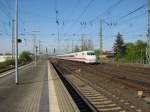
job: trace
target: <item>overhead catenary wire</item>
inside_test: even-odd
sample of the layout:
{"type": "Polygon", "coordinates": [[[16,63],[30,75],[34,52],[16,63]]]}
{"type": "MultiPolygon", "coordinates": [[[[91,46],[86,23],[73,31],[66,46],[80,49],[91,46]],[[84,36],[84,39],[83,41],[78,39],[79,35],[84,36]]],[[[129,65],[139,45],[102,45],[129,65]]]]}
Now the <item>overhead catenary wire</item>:
{"type": "MultiPolygon", "coordinates": [[[[118,22],[122,20],[123,19],[124,19],[133,14],[144,8],[146,5],[147,4],[144,4],[139,7],[133,10],[122,16],[118,19],[116,23],[111,23],[111,25],[113,25],[118,26],[118,22]]],[[[128,19],[128,21],[129,21],[136,18],[137,17],[144,15],[145,14],[142,14],[138,15],[135,17],[128,19]]],[[[123,1],[119,0],[118,3],[115,4],[118,5],[123,1]]],[[[108,10],[104,11],[106,13],[110,8],[111,10],[111,6],[108,10]]],[[[94,21],[94,19],[91,21],[90,22],[94,21]]],[[[115,5],[114,4],[114,6],[115,6],[115,5]]],[[[113,7],[113,6],[112,5],[112,7],[113,7]]],[[[97,15],[97,17],[98,17],[98,16],[97,15]]],[[[96,18],[95,17],[95,19],[96,19],[96,18]]]]}
{"type": "Polygon", "coordinates": [[[139,14],[133,17],[123,21],[121,23],[117,22],[119,23],[116,23],[116,26],[120,25],[124,25],[125,24],[126,26],[126,23],[131,21],[132,20],[137,19],[141,17],[142,17],[142,16],[147,14],[147,12],[146,12],[139,14]]]}
{"type": "Polygon", "coordinates": [[[6,9],[8,13],[11,18],[12,18],[11,11],[13,10],[10,4],[11,3],[6,0],[2,0],[2,2],[5,8],[5,11],[6,9]]]}
{"type": "Polygon", "coordinates": [[[13,11],[12,7],[11,6],[10,1],[9,4],[7,0],[0,0],[0,8],[1,14],[5,15],[2,17],[4,18],[0,20],[1,25],[3,28],[2,27],[3,33],[4,34],[8,36],[11,30],[10,31],[11,27],[11,24],[12,26],[11,21],[13,17],[11,11],[13,11]]]}
{"type": "Polygon", "coordinates": [[[73,23],[71,24],[70,29],[74,27],[79,20],[87,11],[92,3],[93,1],[94,3],[94,0],[90,0],[83,10],[73,23]]]}
{"type": "Polygon", "coordinates": [[[142,17],[143,15],[147,14],[147,12],[146,11],[144,13],[139,14],[131,18],[128,19],[126,19],[128,17],[136,13],[137,12],[142,9],[146,6],[146,4],[144,4],[139,7],[127,13],[128,13],[120,17],[118,20],[116,20],[116,22],[113,23],[116,28],[116,26],[120,26],[120,25],[126,25],[127,22],[130,22],[131,20],[137,19],[137,18],[142,17]],[[126,19],[126,20],[122,21],[123,19],[126,19]],[[121,21],[122,21],[122,22],[121,21]]]}
{"type": "MultiPolygon", "coordinates": [[[[103,15],[108,12],[112,12],[112,10],[113,10],[123,2],[125,0],[119,0],[116,2],[105,10],[105,11],[95,17],[88,22],[86,23],[89,23],[93,25],[93,22],[98,19],[103,15]]],[[[76,32],[80,31],[81,27],[80,29],[76,32]]]]}
{"type": "Polygon", "coordinates": [[[0,9],[3,14],[4,14],[9,20],[11,16],[10,15],[8,9],[1,0],[0,1],[0,9]]]}
{"type": "Polygon", "coordinates": [[[112,12],[112,10],[113,10],[123,2],[125,0],[118,0],[118,1],[109,7],[104,11],[89,21],[92,22],[98,19],[102,16],[106,14],[108,12],[112,12]]]}
{"type": "Polygon", "coordinates": [[[142,9],[147,5],[145,4],[144,4],[139,7],[135,9],[124,15],[120,17],[117,21],[120,21],[125,18],[137,12],[142,9]]]}
{"type": "MultiPolygon", "coordinates": [[[[80,1],[81,0],[77,0],[74,7],[71,9],[71,13],[69,13],[69,16],[73,14],[74,12],[75,14],[76,9],[78,9],[80,1]]],[[[68,23],[70,23],[68,21],[75,21],[74,18],[69,20],[64,20],[63,21],[64,24],[62,25],[66,27],[67,26],[69,25],[67,23],[68,23]],[[68,22],[66,23],[66,21],[68,22]]],[[[64,30],[64,29],[63,28],[63,30],[64,30]]]]}

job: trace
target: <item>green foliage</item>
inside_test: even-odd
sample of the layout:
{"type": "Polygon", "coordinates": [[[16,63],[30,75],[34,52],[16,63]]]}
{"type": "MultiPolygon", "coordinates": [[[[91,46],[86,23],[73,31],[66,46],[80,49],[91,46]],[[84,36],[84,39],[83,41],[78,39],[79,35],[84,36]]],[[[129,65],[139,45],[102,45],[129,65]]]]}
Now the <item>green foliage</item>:
{"type": "Polygon", "coordinates": [[[114,46],[113,46],[115,58],[116,60],[117,61],[125,55],[125,48],[123,38],[121,34],[119,33],[118,33],[114,46]]]}
{"type": "Polygon", "coordinates": [[[134,44],[133,43],[129,43],[127,44],[126,45],[126,50],[127,48],[126,53],[126,57],[125,57],[127,61],[131,62],[131,61],[135,59],[135,54],[136,48],[134,44]]]}
{"type": "Polygon", "coordinates": [[[24,63],[32,61],[31,53],[27,51],[25,51],[21,53],[19,57],[19,60],[24,63]]]}
{"type": "Polygon", "coordinates": [[[134,62],[138,63],[142,63],[145,59],[146,61],[146,42],[145,42],[141,40],[137,40],[136,42],[132,43],[130,43],[124,44],[123,38],[121,34],[119,32],[116,39],[116,40],[114,44],[114,52],[115,60],[118,61],[122,61],[136,63],[134,62]]]}
{"type": "Polygon", "coordinates": [[[126,56],[125,57],[128,62],[139,62],[146,59],[146,43],[141,40],[139,40],[134,43],[130,43],[126,44],[126,56]]]}
{"type": "MultiPolygon", "coordinates": [[[[27,51],[25,51],[21,53],[19,57],[18,63],[19,65],[26,64],[28,62],[32,61],[31,53],[27,51]]],[[[0,72],[3,72],[13,68],[15,64],[15,61],[11,59],[7,59],[6,61],[2,62],[0,62],[0,72]]]]}
{"type": "Polygon", "coordinates": [[[6,66],[11,65],[15,65],[15,61],[10,59],[8,61],[7,59],[4,63],[6,66]]]}
{"type": "Polygon", "coordinates": [[[100,58],[99,59],[100,53],[100,51],[98,50],[95,51],[96,55],[96,59],[99,60],[100,58]]]}
{"type": "Polygon", "coordinates": [[[1,62],[0,65],[0,71],[4,69],[5,69],[9,68],[14,67],[15,63],[14,60],[9,60],[11,59],[4,61],[6,62],[1,62]]]}

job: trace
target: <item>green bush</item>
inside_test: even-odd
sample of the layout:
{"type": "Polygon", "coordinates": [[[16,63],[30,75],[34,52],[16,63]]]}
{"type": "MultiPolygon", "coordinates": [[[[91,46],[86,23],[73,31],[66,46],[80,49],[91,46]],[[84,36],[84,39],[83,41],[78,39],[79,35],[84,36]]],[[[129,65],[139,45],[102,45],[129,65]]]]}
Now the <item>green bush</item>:
{"type": "Polygon", "coordinates": [[[19,62],[24,63],[33,61],[32,60],[31,53],[27,51],[25,51],[21,53],[19,57],[19,62]]]}
{"type": "MultiPolygon", "coordinates": [[[[18,64],[19,66],[27,63],[32,61],[32,57],[30,52],[26,51],[25,51],[21,53],[18,60],[18,64]]],[[[15,64],[15,60],[9,59],[3,62],[0,62],[0,72],[2,72],[13,68],[15,64]]]]}
{"type": "Polygon", "coordinates": [[[96,59],[99,60],[100,60],[100,56],[99,58],[100,54],[100,51],[98,50],[95,51],[96,55],[96,59]]]}
{"type": "Polygon", "coordinates": [[[15,63],[14,60],[9,60],[11,59],[7,60],[3,62],[0,63],[0,72],[3,72],[12,68],[13,68],[15,63]]]}
{"type": "Polygon", "coordinates": [[[0,69],[5,68],[5,66],[4,62],[0,62],[0,69]]]}
{"type": "MultiPolygon", "coordinates": [[[[31,53],[26,51],[25,51],[21,53],[18,60],[18,65],[22,65],[32,61],[31,53]]],[[[0,62],[0,72],[2,72],[10,69],[14,67],[15,65],[15,60],[9,59],[3,62],[0,62]]]]}
{"type": "Polygon", "coordinates": [[[10,65],[15,65],[15,61],[10,59],[8,60],[7,60],[4,62],[5,66],[10,66],[8,65],[12,66],[10,65]]]}

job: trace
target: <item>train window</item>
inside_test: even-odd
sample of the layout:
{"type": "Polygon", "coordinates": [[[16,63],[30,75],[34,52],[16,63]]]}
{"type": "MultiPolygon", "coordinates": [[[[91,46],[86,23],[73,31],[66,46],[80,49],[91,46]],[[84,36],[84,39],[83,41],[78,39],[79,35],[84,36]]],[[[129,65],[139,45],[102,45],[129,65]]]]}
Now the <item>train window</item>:
{"type": "Polygon", "coordinates": [[[87,55],[95,55],[95,53],[93,52],[87,52],[87,55]]]}
{"type": "Polygon", "coordinates": [[[74,55],[69,55],[69,57],[74,57],[74,55]]]}

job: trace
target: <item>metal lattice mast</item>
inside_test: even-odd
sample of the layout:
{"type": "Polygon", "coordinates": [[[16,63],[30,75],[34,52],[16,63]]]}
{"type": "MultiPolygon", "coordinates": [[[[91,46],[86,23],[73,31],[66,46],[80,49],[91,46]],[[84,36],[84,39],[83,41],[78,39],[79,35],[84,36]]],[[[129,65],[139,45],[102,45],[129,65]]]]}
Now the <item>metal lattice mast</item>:
{"type": "Polygon", "coordinates": [[[104,52],[103,51],[103,40],[102,27],[103,21],[101,19],[100,21],[100,53],[104,52]]]}
{"type": "Polygon", "coordinates": [[[15,23],[15,20],[13,18],[12,23],[12,58],[14,61],[15,53],[15,34],[14,36],[15,32],[14,33],[15,30],[15,25],[14,27],[15,23]]]}
{"type": "Polygon", "coordinates": [[[148,28],[147,41],[147,63],[150,64],[150,0],[148,0],[148,28]]]}

